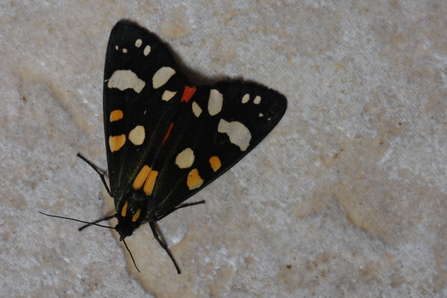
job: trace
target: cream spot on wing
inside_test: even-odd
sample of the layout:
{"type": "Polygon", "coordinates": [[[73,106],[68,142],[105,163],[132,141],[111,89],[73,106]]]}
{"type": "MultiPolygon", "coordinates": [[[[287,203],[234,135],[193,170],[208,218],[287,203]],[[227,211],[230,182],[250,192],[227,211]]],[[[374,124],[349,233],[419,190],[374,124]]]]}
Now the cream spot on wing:
{"type": "Polygon", "coordinates": [[[129,134],[129,140],[135,145],[140,145],[144,142],[145,138],[145,130],[143,126],[139,125],[138,124],[129,134]]]}
{"type": "Polygon", "coordinates": [[[202,112],[202,110],[198,104],[194,101],[192,104],[192,110],[195,116],[198,118],[202,112]]]}
{"type": "Polygon", "coordinates": [[[174,97],[174,95],[178,92],[174,91],[165,90],[162,96],[162,100],[167,101],[168,101],[174,97]]]}
{"type": "Polygon", "coordinates": [[[115,136],[110,136],[109,139],[109,143],[110,151],[113,152],[120,150],[125,143],[126,141],[126,137],[123,133],[123,135],[115,136]]]}
{"type": "Polygon", "coordinates": [[[221,166],[221,162],[218,156],[212,156],[209,160],[210,165],[214,172],[216,172],[221,166]]]}
{"type": "Polygon", "coordinates": [[[115,47],[116,50],[119,50],[119,46],[117,44],[115,47]]]}
{"type": "Polygon", "coordinates": [[[197,169],[194,169],[190,171],[187,178],[187,185],[189,190],[191,190],[199,188],[203,183],[203,179],[201,178],[197,169]]]}
{"type": "Polygon", "coordinates": [[[151,49],[151,48],[148,44],[144,49],[143,53],[144,55],[145,56],[146,56],[150,53],[151,49]]]}
{"type": "Polygon", "coordinates": [[[127,53],[127,49],[125,48],[123,48],[122,51],[123,53],[127,53]]]}
{"type": "Polygon", "coordinates": [[[261,97],[260,96],[256,96],[253,102],[253,103],[257,105],[258,104],[261,102],[261,97]]]}
{"type": "Polygon", "coordinates": [[[169,67],[161,67],[154,75],[152,79],[154,89],[157,89],[166,84],[167,82],[176,72],[173,68],[169,67]]]}
{"type": "Polygon", "coordinates": [[[245,151],[250,144],[251,134],[248,128],[240,122],[235,121],[228,122],[221,118],[218,127],[218,132],[227,134],[229,138],[230,142],[238,146],[241,151],[245,151]]]}
{"type": "Polygon", "coordinates": [[[263,113],[259,113],[259,117],[263,117],[264,116],[263,113]]]}
{"type": "Polygon", "coordinates": [[[110,122],[112,122],[120,120],[123,118],[123,114],[122,110],[115,110],[110,113],[110,122]]]}
{"type": "Polygon", "coordinates": [[[219,91],[215,89],[211,89],[209,96],[208,105],[208,111],[211,116],[217,115],[220,112],[222,108],[223,100],[223,96],[219,91]]]}
{"type": "Polygon", "coordinates": [[[135,43],[135,45],[138,49],[142,44],[142,40],[141,39],[137,39],[135,43]]]}
{"type": "Polygon", "coordinates": [[[139,79],[135,73],[130,70],[116,70],[113,74],[111,78],[109,79],[107,87],[110,88],[116,88],[122,91],[128,89],[132,89],[139,94],[144,87],[145,83],[143,80],[139,79]]]}
{"type": "Polygon", "coordinates": [[[248,102],[250,98],[250,96],[248,93],[244,95],[242,99],[242,103],[244,104],[248,102]]]}
{"type": "Polygon", "coordinates": [[[175,163],[179,168],[183,169],[191,167],[194,162],[195,157],[194,154],[193,150],[191,148],[187,148],[185,149],[177,155],[175,162],[175,163]]]}

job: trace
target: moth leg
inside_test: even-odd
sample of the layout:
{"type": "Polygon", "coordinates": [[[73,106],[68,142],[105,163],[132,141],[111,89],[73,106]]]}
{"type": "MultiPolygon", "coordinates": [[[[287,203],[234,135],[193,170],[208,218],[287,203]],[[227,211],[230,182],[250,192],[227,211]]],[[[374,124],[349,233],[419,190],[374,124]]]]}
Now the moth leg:
{"type": "Polygon", "coordinates": [[[167,212],[166,213],[166,214],[162,216],[157,218],[156,221],[158,221],[162,219],[171,213],[179,209],[185,208],[186,207],[193,206],[201,204],[205,204],[205,201],[203,200],[201,201],[194,202],[190,203],[187,203],[181,204],[177,206],[171,210],[167,212]]]}
{"type": "Polygon", "coordinates": [[[178,274],[181,274],[181,271],[179,267],[171,253],[167,246],[159,237],[156,226],[154,221],[150,221],[152,222],[149,222],[150,227],[155,238],[158,242],[161,247],[165,250],[171,259],[176,269],[178,274]]]}
{"type": "Polygon", "coordinates": [[[194,202],[190,203],[187,203],[181,204],[175,207],[172,212],[179,209],[187,207],[201,204],[205,204],[205,201],[203,200],[201,201],[194,202]]]}
{"type": "Polygon", "coordinates": [[[111,193],[110,189],[105,180],[105,171],[101,169],[94,164],[81,154],[79,152],[76,156],[80,158],[96,171],[100,177],[102,181],[102,182],[106,189],[108,193],[111,197],[113,197],[111,193]]]}
{"type": "Polygon", "coordinates": [[[117,217],[117,214],[112,215],[108,216],[107,216],[103,218],[96,220],[83,226],[78,229],[80,231],[81,231],[86,228],[92,225],[94,225],[100,222],[109,220],[113,218],[117,217]]]}

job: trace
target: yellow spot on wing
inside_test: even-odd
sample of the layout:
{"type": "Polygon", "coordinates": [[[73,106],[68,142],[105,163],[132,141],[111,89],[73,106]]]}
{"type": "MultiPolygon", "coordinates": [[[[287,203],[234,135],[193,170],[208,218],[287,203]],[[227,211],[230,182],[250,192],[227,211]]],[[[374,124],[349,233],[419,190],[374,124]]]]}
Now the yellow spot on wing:
{"type": "Polygon", "coordinates": [[[202,178],[201,178],[197,169],[194,169],[190,171],[187,178],[187,185],[189,190],[191,190],[199,188],[203,183],[204,182],[202,178]]]}
{"type": "Polygon", "coordinates": [[[128,201],[125,201],[125,202],[122,208],[121,212],[121,216],[124,217],[125,217],[127,213],[128,201]]]}
{"type": "Polygon", "coordinates": [[[120,120],[123,118],[123,114],[122,110],[115,110],[111,112],[110,117],[110,122],[112,122],[120,120]]]}
{"type": "Polygon", "coordinates": [[[146,165],[142,167],[142,168],[134,180],[133,184],[132,185],[133,189],[137,190],[141,188],[143,184],[146,180],[151,169],[149,166],[146,165]]]}
{"type": "Polygon", "coordinates": [[[214,172],[216,172],[221,166],[221,162],[219,158],[220,157],[214,156],[212,156],[209,160],[210,165],[214,172]]]}
{"type": "Polygon", "coordinates": [[[126,137],[123,133],[123,135],[115,136],[110,136],[109,139],[109,143],[110,151],[113,152],[120,150],[125,143],[126,141],[126,137]]]}
{"type": "Polygon", "coordinates": [[[152,195],[153,190],[156,182],[156,178],[157,178],[159,172],[157,171],[151,170],[153,171],[150,171],[145,183],[144,188],[144,193],[148,196],[152,195]]]}

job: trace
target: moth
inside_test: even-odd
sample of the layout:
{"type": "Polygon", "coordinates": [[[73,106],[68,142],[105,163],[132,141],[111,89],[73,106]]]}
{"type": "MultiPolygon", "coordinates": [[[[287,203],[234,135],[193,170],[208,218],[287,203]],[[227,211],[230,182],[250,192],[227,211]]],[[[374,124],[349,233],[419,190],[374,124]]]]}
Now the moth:
{"type": "Polygon", "coordinates": [[[105,62],[103,94],[103,109],[109,184],[109,188],[103,174],[99,169],[80,155],[86,161],[98,172],[115,205],[116,214],[101,219],[90,224],[116,217],[118,222],[115,228],[122,241],[143,224],[149,225],[155,238],[170,257],[179,273],[180,269],[167,246],[157,233],[156,222],[178,209],[204,202],[182,203],[223,174],[261,142],[277,124],[285,113],[287,106],[287,99],[278,92],[256,83],[237,80],[219,82],[212,85],[196,86],[179,70],[167,46],[154,34],[132,22],[124,20],[118,22],[111,31],[105,62]]]}

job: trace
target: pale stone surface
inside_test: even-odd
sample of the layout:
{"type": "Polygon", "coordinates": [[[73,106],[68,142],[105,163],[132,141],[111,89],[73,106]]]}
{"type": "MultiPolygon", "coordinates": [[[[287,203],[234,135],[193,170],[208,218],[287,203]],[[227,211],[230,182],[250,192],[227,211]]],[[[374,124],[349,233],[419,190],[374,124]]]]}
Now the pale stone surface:
{"type": "Polygon", "coordinates": [[[447,297],[447,195],[445,163],[447,159],[446,127],[447,69],[447,5],[445,1],[223,1],[166,1],[132,3],[53,1],[38,4],[34,1],[13,1],[0,4],[1,100],[0,161],[1,287],[4,297],[146,297],[148,292],[157,297],[348,297],[447,297]],[[90,228],[79,234],[79,224],[42,216],[37,210],[92,221],[111,211],[104,203],[99,177],[75,155],[79,152],[106,168],[102,118],[102,79],[106,45],[111,28],[120,18],[128,18],[155,32],[169,44],[194,82],[201,83],[227,78],[242,78],[262,83],[285,94],[289,101],[288,112],[273,133],[233,169],[189,201],[206,199],[206,204],[178,211],[159,223],[164,235],[183,271],[182,275],[177,275],[169,259],[150,234],[149,226],[142,227],[127,241],[142,272],[133,274],[134,267],[125,263],[127,254],[106,229],[90,228]]]}

